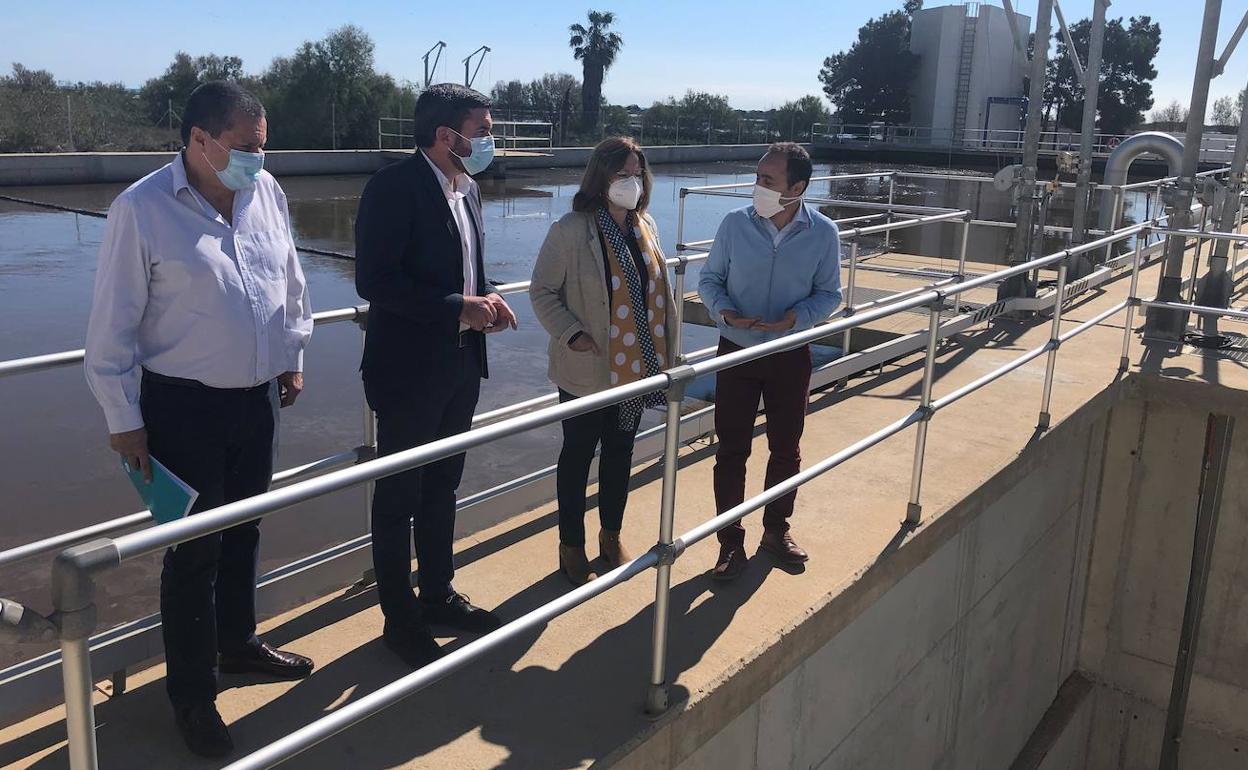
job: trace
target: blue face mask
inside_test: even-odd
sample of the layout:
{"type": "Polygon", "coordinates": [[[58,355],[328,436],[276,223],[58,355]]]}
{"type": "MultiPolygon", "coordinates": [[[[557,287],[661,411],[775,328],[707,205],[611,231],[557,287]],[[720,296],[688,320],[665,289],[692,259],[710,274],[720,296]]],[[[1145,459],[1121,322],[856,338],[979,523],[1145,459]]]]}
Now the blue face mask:
{"type": "MultiPolygon", "coordinates": [[[[225,169],[219,170],[213,168],[221,183],[232,191],[240,191],[253,188],[256,184],[258,176],[263,167],[264,159],[264,153],[250,153],[234,149],[229,149],[229,160],[225,169]]],[[[222,149],[227,149],[214,139],[211,140],[222,149]]],[[[212,167],[210,159],[208,163],[212,167]]]]}
{"type": "Polygon", "coordinates": [[[452,153],[458,157],[467,174],[475,175],[485,170],[492,162],[495,152],[495,141],[493,136],[480,137],[471,139],[448,127],[453,133],[469,142],[471,146],[471,154],[466,157],[460,156],[452,150],[452,153]]]}

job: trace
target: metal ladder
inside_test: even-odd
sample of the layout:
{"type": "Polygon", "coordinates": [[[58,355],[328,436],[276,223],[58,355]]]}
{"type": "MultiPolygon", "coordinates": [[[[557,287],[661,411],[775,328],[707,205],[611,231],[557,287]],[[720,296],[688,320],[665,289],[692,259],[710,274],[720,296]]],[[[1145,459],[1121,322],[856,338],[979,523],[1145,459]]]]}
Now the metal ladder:
{"type": "Polygon", "coordinates": [[[974,58],[974,53],[978,14],[978,4],[967,4],[967,11],[964,24],[955,100],[955,109],[953,131],[953,144],[966,144],[965,133],[974,58]]]}

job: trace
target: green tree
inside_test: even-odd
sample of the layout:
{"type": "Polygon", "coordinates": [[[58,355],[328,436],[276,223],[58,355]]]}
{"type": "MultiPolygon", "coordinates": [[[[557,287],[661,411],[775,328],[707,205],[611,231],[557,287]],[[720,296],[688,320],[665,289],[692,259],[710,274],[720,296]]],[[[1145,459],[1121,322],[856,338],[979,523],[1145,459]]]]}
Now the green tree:
{"type": "Polygon", "coordinates": [[[0,78],[0,85],[22,91],[46,91],[55,90],[57,86],[54,76],[49,70],[32,70],[15,61],[12,65],[12,76],[0,78]]]}
{"type": "Polygon", "coordinates": [[[623,43],[621,36],[609,30],[615,19],[615,13],[590,10],[588,14],[589,27],[577,23],[569,27],[570,37],[569,44],[573,50],[575,59],[583,64],[582,113],[582,129],[591,131],[597,124],[602,98],[602,86],[606,72],[614,63],[623,43]]]}
{"type": "Polygon", "coordinates": [[[775,123],[784,136],[795,139],[807,136],[815,122],[827,125],[832,116],[821,98],[815,95],[807,95],[797,100],[785,103],[775,111],[775,123]]]}
{"type": "Polygon", "coordinates": [[[139,98],[144,106],[148,120],[154,124],[164,123],[169,120],[171,107],[175,116],[181,115],[190,93],[202,83],[214,80],[240,80],[243,76],[243,63],[239,57],[211,54],[194,57],[180,50],[161,76],[147,80],[140,90],[139,98]]]}
{"type": "Polygon", "coordinates": [[[269,116],[269,144],[275,148],[339,148],[358,149],[376,146],[379,117],[401,115],[415,102],[411,88],[400,88],[391,76],[377,73],[374,68],[374,44],[363,30],[353,25],[346,25],[333,31],[322,40],[303,42],[292,57],[278,57],[258,79],[247,82],[265,103],[269,116]]]}
{"type": "Polygon", "coordinates": [[[1152,121],[1156,123],[1168,124],[1177,127],[1185,126],[1189,116],[1189,110],[1181,105],[1177,100],[1173,100],[1170,104],[1153,112],[1151,116],[1152,121]]]}
{"type": "MultiPolygon", "coordinates": [[[[1154,61],[1160,45],[1161,35],[1160,25],[1147,16],[1131,17],[1126,26],[1121,18],[1106,23],[1098,97],[1098,130],[1107,133],[1125,133],[1142,122],[1145,114],[1153,105],[1152,81],[1157,77],[1154,61]]],[[[1046,106],[1055,109],[1057,123],[1075,131],[1081,129],[1083,92],[1069,57],[1065,41],[1060,31],[1054,34],[1058,49],[1048,65],[1045,93],[1046,106]]],[[[1086,63],[1091,33],[1091,21],[1085,18],[1070,27],[1071,37],[1081,61],[1086,63]]]]}
{"type": "Polygon", "coordinates": [[[1229,126],[1238,125],[1238,116],[1235,110],[1235,100],[1230,96],[1224,96],[1215,100],[1212,106],[1211,115],[1211,124],[1218,126],[1229,126]]]}
{"type": "Polygon", "coordinates": [[[909,89],[918,72],[919,57],[909,51],[912,13],[922,5],[918,0],[905,3],[904,11],[894,11],[870,20],[859,29],[857,39],[848,51],[838,53],[825,59],[818,76],[828,100],[835,105],[842,120],[849,123],[864,123],[878,121],[896,124],[910,120],[909,89]]]}

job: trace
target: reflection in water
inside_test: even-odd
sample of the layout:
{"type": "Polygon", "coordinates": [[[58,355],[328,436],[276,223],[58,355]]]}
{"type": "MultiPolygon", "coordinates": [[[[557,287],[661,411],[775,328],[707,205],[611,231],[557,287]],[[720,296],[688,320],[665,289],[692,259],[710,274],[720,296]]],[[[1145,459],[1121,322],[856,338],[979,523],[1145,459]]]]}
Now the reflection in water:
{"type": "MultiPolygon", "coordinates": [[[[106,444],[106,427],[77,367],[0,380],[0,424],[5,425],[0,497],[5,503],[0,549],[135,511],[139,504],[106,444]]],[[[0,360],[82,347],[103,220],[0,203],[0,360]]],[[[341,324],[317,329],[307,354],[307,389],[295,408],[282,411],[280,467],[287,467],[338,452],[361,442],[363,405],[358,376],[360,333],[353,324],[341,324]]],[[[581,175],[577,169],[518,172],[509,179],[483,181],[489,278],[501,282],[526,281],[550,222],[568,212],[581,175]]],[[[312,501],[271,517],[265,524],[262,558],[266,570],[366,531],[362,489],[312,501]]],[[[546,375],[546,338],[523,295],[510,297],[522,328],[490,338],[491,378],[483,387],[480,410],[489,410],[551,391],[546,375]]],[[[312,247],[352,252],[355,209],[366,176],[284,179],[298,240],[312,247]]],[[[461,493],[470,494],[555,462],[559,444],[559,427],[535,431],[470,453],[461,493]]],[[[679,190],[683,187],[753,181],[753,163],[719,163],[658,167],[651,204],[666,251],[675,243],[679,190]]],[[[899,203],[971,208],[980,219],[1012,220],[1008,197],[986,185],[940,180],[904,180],[897,183],[896,199],[899,203]]],[[[108,575],[100,607],[104,624],[136,617],[155,608],[158,559],[134,561],[108,575]]],[[[316,310],[359,304],[350,260],[303,256],[316,310]]],[[[47,610],[47,558],[0,571],[1,594],[47,610]]],[[[123,185],[13,189],[13,195],[104,211],[123,185]]],[[[894,233],[894,249],[920,255],[956,255],[958,226],[939,225],[894,233]]],[[[724,213],[747,202],[743,199],[691,196],[687,199],[685,240],[710,239],[724,213]]],[[[967,258],[980,262],[1002,262],[1012,234],[1008,229],[973,228],[967,258]]],[[[887,201],[887,184],[874,179],[815,186],[816,196],[887,201]]],[[[713,330],[687,327],[686,350],[713,344],[713,330]]],[[[477,512],[460,518],[460,535],[494,524],[477,512]]],[[[817,175],[875,170],[862,164],[819,165],[817,175]]],[[[0,647],[0,666],[41,650],[0,647]]],[[[1050,222],[1069,225],[1070,199],[1054,207],[1050,222]]],[[[1128,219],[1141,205],[1141,195],[1127,199],[1128,219]]],[[[862,212],[845,209],[829,213],[849,217],[862,212]]],[[[651,521],[636,521],[628,526],[653,526],[651,521]]],[[[696,268],[687,285],[696,286],[696,268]]]]}

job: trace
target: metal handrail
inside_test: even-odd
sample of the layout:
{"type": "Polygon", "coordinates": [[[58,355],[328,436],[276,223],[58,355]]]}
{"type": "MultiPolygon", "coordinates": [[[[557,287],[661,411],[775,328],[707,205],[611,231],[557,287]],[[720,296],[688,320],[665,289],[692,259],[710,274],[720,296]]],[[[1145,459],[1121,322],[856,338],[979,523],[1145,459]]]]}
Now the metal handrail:
{"type": "MultiPolygon", "coordinates": [[[[927,422],[949,398],[933,401],[929,399],[940,312],[946,297],[1061,261],[1051,342],[1024,357],[1050,352],[1041,416],[1045,417],[1057,346],[1125,307],[1129,317],[1136,303],[1127,302],[1063,335],[1056,333],[1065,294],[1065,258],[1127,239],[1158,224],[1153,222],[1126,228],[1100,239],[983,276],[924,291],[884,306],[728,355],[679,366],[660,375],[562,404],[543,408],[454,436],[205,512],[193,517],[110,540],[98,541],[63,553],[54,572],[54,592],[59,619],[71,763],[75,769],[96,767],[90,694],[90,660],[86,642],[93,622],[92,587],[95,574],[129,559],[263,516],[297,502],[422,465],[510,435],[581,414],[646,393],[665,390],[669,400],[660,540],[654,549],[591,584],[516,621],[460,650],[462,657],[442,661],[459,668],[494,646],[537,622],[544,622],[653,566],[657,567],[654,658],[650,705],[666,706],[666,686],[663,676],[667,629],[666,595],[670,565],[687,546],[725,525],[730,514],[739,518],[913,424],[919,424],[910,517],[917,517],[917,499],[927,422]],[[678,538],[672,538],[671,525],[674,504],[679,415],[685,387],[695,377],[788,349],[926,304],[931,312],[921,408],[806,471],[678,538]]],[[[269,767],[371,714],[345,707],[230,767],[269,767]]],[[[436,664],[395,682],[353,705],[381,710],[385,705],[374,696],[399,699],[436,680],[436,664]]],[[[846,231],[847,238],[959,218],[968,226],[970,212],[949,210],[927,217],[846,231]]],[[[1131,290],[1134,294],[1139,269],[1142,239],[1137,239],[1131,290]]],[[[678,284],[688,257],[676,257],[678,284]]],[[[994,379],[1022,365],[1025,361],[1000,368],[994,379]]]]}
{"type": "MultiPolygon", "coordinates": [[[[1047,352],[1054,355],[1060,343],[1084,332],[1129,305],[1124,302],[1052,341],[1028,352],[970,384],[903,417],[782,482],[676,537],[662,538],[652,550],[580,588],[509,623],[453,653],[303,727],[228,766],[226,770],[262,770],[283,762],[458,670],[524,631],[549,621],[654,566],[661,571],[693,545],[716,532],[913,425],[924,425],[939,410],[1047,352]]],[[[815,329],[689,367],[694,372],[673,379],[668,392],[694,375],[715,371],[809,342],[815,329]]],[[[946,294],[973,288],[970,281],[939,291],[931,291],[878,313],[865,313],[853,320],[859,323],[930,302],[935,309],[946,294]]],[[[674,456],[670,450],[665,460],[664,515],[666,519],[674,502],[674,456]]],[[[1071,249],[1019,265],[1029,270],[1065,260],[1071,249]]],[[[930,393],[935,337],[929,341],[924,392],[930,393]]],[[[666,612],[659,609],[656,596],[656,650],[661,632],[666,640],[666,612]]],[[[1123,241],[1149,225],[1131,227],[1114,238],[1123,241]]],[[[1060,316],[1065,286],[1060,284],[1056,293],[1056,315],[1060,316]]],[[[1053,382],[1050,365],[1046,382],[1045,405],[1053,382]]],[[[1136,246],[1136,270],[1142,247],[1136,246]]],[[[1085,250],[1092,250],[1104,244],[1088,244],[1085,250]]],[[[922,469],[918,458],[915,469],[922,469]]]]}

